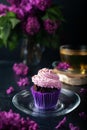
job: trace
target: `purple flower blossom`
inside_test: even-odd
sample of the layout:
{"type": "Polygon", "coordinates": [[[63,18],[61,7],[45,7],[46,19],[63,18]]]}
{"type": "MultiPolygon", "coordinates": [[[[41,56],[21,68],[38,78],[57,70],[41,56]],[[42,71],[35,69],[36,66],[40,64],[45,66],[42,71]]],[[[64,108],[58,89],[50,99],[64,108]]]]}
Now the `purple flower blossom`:
{"type": "Polygon", "coordinates": [[[28,66],[22,63],[15,63],[13,66],[13,71],[14,71],[16,75],[25,76],[27,75],[29,70],[28,66]]]}
{"type": "Polygon", "coordinates": [[[87,120],[87,114],[84,112],[80,112],[79,115],[81,119],[87,120]]]}
{"type": "Polygon", "coordinates": [[[30,0],[22,0],[21,3],[22,5],[26,5],[26,4],[30,3],[30,0]]]}
{"type": "Polygon", "coordinates": [[[18,8],[14,5],[13,5],[9,7],[8,10],[15,13],[18,19],[23,20],[25,14],[24,13],[23,9],[22,8],[18,8]]]}
{"type": "Polygon", "coordinates": [[[34,121],[28,118],[24,118],[19,115],[21,114],[16,113],[11,110],[7,112],[5,111],[1,111],[0,114],[0,130],[38,130],[39,128],[38,124],[34,121]]]}
{"type": "Polygon", "coordinates": [[[49,7],[51,6],[51,0],[35,0],[35,4],[37,8],[38,8],[42,11],[44,11],[49,7]]]}
{"type": "Polygon", "coordinates": [[[26,31],[29,35],[33,35],[39,32],[40,28],[40,25],[38,19],[35,17],[28,17],[27,23],[26,26],[26,31]]]}
{"type": "Polygon", "coordinates": [[[64,117],[63,120],[61,120],[55,128],[58,129],[62,128],[62,126],[63,128],[66,122],[66,117],[64,117]]]}
{"type": "Polygon", "coordinates": [[[16,8],[15,12],[19,20],[20,18],[20,20],[24,19],[25,14],[24,13],[23,9],[19,8],[16,8]]]}
{"type": "Polygon", "coordinates": [[[77,126],[75,126],[71,123],[69,123],[69,126],[70,130],[79,130],[81,129],[77,126]]]}
{"type": "Polygon", "coordinates": [[[87,89],[85,88],[81,88],[80,91],[80,93],[86,95],[87,93],[87,89]]]}
{"type": "Polygon", "coordinates": [[[12,94],[10,93],[14,92],[14,89],[11,85],[6,91],[7,94],[12,94]]]}
{"type": "Polygon", "coordinates": [[[6,5],[0,4],[0,16],[4,16],[5,15],[7,10],[8,10],[8,7],[6,5]]]}
{"type": "Polygon", "coordinates": [[[25,86],[29,85],[29,81],[28,77],[24,77],[26,78],[20,78],[18,82],[17,83],[19,87],[25,86]]]}
{"type": "Polygon", "coordinates": [[[44,26],[46,31],[50,34],[54,34],[58,28],[60,24],[60,22],[49,19],[46,19],[44,22],[44,26]]]}
{"type": "Polygon", "coordinates": [[[8,7],[8,11],[13,12],[15,13],[17,9],[18,8],[14,5],[8,7]]]}
{"type": "Polygon", "coordinates": [[[37,4],[36,3],[36,0],[29,0],[29,2],[33,5],[37,4]]]}
{"type": "Polygon", "coordinates": [[[30,3],[24,4],[22,2],[21,7],[26,15],[27,14],[29,13],[32,14],[33,12],[33,7],[30,3]]]}
{"type": "Polygon", "coordinates": [[[21,3],[22,0],[6,0],[12,5],[14,5],[18,7],[21,3]]]}
{"type": "Polygon", "coordinates": [[[59,64],[55,67],[58,69],[61,69],[66,70],[71,67],[70,66],[68,63],[64,62],[62,62],[58,63],[59,64]]]}

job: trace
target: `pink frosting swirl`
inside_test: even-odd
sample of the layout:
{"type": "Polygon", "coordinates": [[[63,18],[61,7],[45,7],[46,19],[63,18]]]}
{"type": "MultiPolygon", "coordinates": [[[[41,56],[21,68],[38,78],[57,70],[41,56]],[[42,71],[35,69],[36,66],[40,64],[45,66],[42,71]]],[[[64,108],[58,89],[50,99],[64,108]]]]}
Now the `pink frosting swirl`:
{"type": "Polygon", "coordinates": [[[57,89],[61,88],[61,83],[59,79],[58,75],[55,74],[52,70],[53,69],[42,68],[44,69],[39,70],[37,75],[34,75],[32,78],[32,82],[36,85],[41,87],[52,88],[59,88],[57,89]]]}

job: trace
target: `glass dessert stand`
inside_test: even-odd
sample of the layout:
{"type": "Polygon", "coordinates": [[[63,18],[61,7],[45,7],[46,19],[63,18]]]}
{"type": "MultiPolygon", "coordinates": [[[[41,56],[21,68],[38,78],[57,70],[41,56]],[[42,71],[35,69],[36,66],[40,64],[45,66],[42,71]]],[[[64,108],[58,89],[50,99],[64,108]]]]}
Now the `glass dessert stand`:
{"type": "Polygon", "coordinates": [[[58,102],[55,108],[56,109],[47,110],[43,110],[37,109],[34,105],[33,97],[32,96],[30,91],[29,90],[25,90],[21,91],[15,95],[12,99],[12,101],[15,107],[25,113],[32,116],[37,117],[54,117],[64,115],[69,113],[75,109],[79,106],[81,100],[80,99],[79,95],[76,93],[70,90],[66,89],[62,89],[60,95],[58,102]]]}

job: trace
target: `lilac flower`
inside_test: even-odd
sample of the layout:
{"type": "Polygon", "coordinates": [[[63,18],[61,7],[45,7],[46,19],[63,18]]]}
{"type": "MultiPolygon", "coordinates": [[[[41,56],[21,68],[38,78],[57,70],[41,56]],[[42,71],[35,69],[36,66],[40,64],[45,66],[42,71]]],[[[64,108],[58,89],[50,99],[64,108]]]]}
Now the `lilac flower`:
{"type": "Polygon", "coordinates": [[[70,66],[68,63],[65,62],[61,62],[56,66],[58,70],[59,69],[67,70],[70,66]]]}
{"type": "Polygon", "coordinates": [[[35,4],[37,8],[38,8],[42,11],[44,11],[49,7],[51,6],[51,0],[35,0],[35,4]]]}
{"type": "Polygon", "coordinates": [[[80,93],[86,95],[87,93],[87,89],[83,88],[81,88],[80,91],[80,93]]]}
{"type": "Polygon", "coordinates": [[[6,0],[12,5],[14,5],[18,7],[21,3],[22,0],[6,0]]]}
{"type": "Polygon", "coordinates": [[[38,130],[39,128],[38,124],[34,121],[28,118],[23,118],[19,115],[21,114],[16,113],[11,110],[7,112],[5,111],[1,111],[0,114],[0,130],[38,130]]]}
{"type": "Polygon", "coordinates": [[[61,120],[55,128],[58,129],[62,128],[65,124],[66,122],[66,117],[64,117],[63,120],[61,120]]]}
{"type": "Polygon", "coordinates": [[[17,6],[14,4],[13,4],[7,8],[9,9],[7,10],[14,12],[17,16],[18,19],[23,20],[23,17],[24,19],[27,14],[30,15],[27,13],[33,13],[33,11],[31,10],[33,10],[32,6],[29,2],[28,0],[23,0],[19,3],[21,4],[17,6]]]}
{"type": "Polygon", "coordinates": [[[22,2],[21,7],[23,11],[24,11],[25,15],[29,13],[32,14],[33,12],[33,7],[30,3],[24,4],[22,2]]]}
{"type": "Polygon", "coordinates": [[[29,70],[28,66],[22,63],[18,63],[20,64],[16,63],[13,65],[13,69],[16,75],[25,76],[27,75],[29,70]]]}
{"type": "Polygon", "coordinates": [[[69,123],[69,126],[70,130],[79,130],[81,129],[77,126],[75,126],[71,123],[69,123]]]}
{"type": "Polygon", "coordinates": [[[29,2],[30,4],[30,0],[22,0],[21,3],[23,5],[27,5],[29,2]]]}
{"type": "Polygon", "coordinates": [[[16,8],[15,13],[17,15],[18,19],[23,20],[25,15],[23,9],[21,8],[16,8]]]}
{"type": "Polygon", "coordinates": [[[10,86],[6,91],[7,94],[12,94],[10,93],[14,92],[14,90],[13,86],[10,86]]]}
{"type": "Polygon", "coordinates": [[[27,23],[26,26],[26,31],[29,35],[33,35],[39,32],[40,28],[40,25],[38,19],[35,17],[28,17],[27,23]]]}
{"type": "Polygon", "coordinates": [[[60,24],[61,23],[50,19],[46,19],[44,22],[44,26],[46,31],[50,34],[54,34],[58,28],[60,24]]]}
{"type": "Polygon", "coordinates": [[[20,78],[18,82],[17,83],[19,87],[25,86],[29,85],[29,81],[28,77],[24,77],[26,78],[20,78]]]}
{"type": "Polygon", "coordinates": [[[4,16],[5,15],[7,10],[8,10],[8,7],[6,5],[0,4],[0,16],[4,16]]]}
{"type": "Polygon", "coordinates": [[[14,5],[8,7],[8,11],[13,12],[15,13],[17,9],[18,8],[14,5]]]}
{"type": "Polygon", "coordinates": [[[79,115],[81,119],[87,120],[87,114],[84,112],[80,112],[79,115]]]}
{"type": "Polygon", "coordinates": [[[7,0],[8,3],[13,4],[14,4],[14,0],[7,0]]]}
{"type": "Polygon", "coordinates": [[[11,6],[7,9],[10,9],[8,10],[15,13],[18,19],[23,20],[25,15],[24,10],[21,8],[19,8],[14,5],[11,6]]]}
{"type": "Polygon", "coordinates": [[[36,3],[36,0],[29,0],[29,2],[33,5],[37,4],[36,3]]]}

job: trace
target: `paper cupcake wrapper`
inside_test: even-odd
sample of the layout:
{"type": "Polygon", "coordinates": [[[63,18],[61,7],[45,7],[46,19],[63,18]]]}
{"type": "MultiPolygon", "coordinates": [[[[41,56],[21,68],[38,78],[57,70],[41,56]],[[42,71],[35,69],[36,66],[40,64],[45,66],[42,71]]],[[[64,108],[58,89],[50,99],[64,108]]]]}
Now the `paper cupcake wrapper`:
{"type": "Polygon", "coordinates": [[[60,92],[60,89],[57,90],[52,92],[42,93],[37,91],[33,89],[33,85],[31,88],[31,91],[34,99],[34,103],[35,107],[39,109],[43,109],[47,110],[48,109],[52,109],[56,107],[58,100],[60,92]]]}

